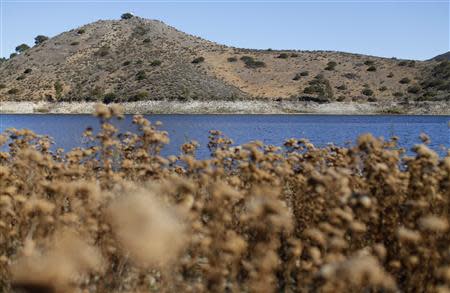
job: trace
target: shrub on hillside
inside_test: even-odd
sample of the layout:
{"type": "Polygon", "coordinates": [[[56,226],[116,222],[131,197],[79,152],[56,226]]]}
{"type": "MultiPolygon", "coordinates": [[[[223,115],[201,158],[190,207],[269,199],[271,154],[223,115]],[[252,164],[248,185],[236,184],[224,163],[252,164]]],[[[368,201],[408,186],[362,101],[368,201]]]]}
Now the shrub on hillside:
{"type": "Polygon", "coordinates": [[[159,66],[162,64],[162,61],[158,60],[155,60],[151,62],[150,65],[154,67],[159,66]]]}
{"type": "Polygon", "coordinates": [[[121,15],[121,19],[124,20],[133,18],[135,16],[131,13],[127,12],[128,13],[124,13],[121,15]]]}
{"type": "Polygon", "coordinates": [[[325,70],[331,71],[335,70],[335,68],[337,65],[338,64],[334,61],[330,61],[329,63],[328,61],[326,68],[325,66],[325,70]]]}
{"type": "Polygon", "coordinates": [[[36,36],[34,40],[35,40],[35,44],[38,45],[39,45],[48,40],[49,38],[47,36],[43,35],[39,35],[37,36],[36,36]]]}
{"type": "Polygon", "coordinates": [[[402,97],[404,94],[401,92],[394,92],[393,95],[395,97],[402,97]]]}
{"type": "Polygon", "coordinates": [[[367,71],[372,72],[374,72],[378,69],[373,65],[372,65],[368,67],[367,70],[367,71]]]}
{"type": "Polygon", "coordinates": [[[125,61],[121,64],[124,66],[127,66],[131,64],[131,61],[127,61],[129,60],[125,61]]]}
{"type": "Polygon", "coordinates": [[[366,60],[364,63],[364,65],[369,66],[371,66],[375,64],[376,63],[372,60],[366,60]]]}
{"type": "Polygon", "coordinates": [[[141,101],[147,99],[149,97],[149,93],[146,91],[141,91],[139,92],[135,95],[129,99],[129,101],[134,102],[141,101]]]}
{"type": "Polygon", "coordinates": [[[238,59],[235,57],[228,57],[227,60],[229,62],[237,62],[238,59]]]}
{"type": "Polygon", "coordinates": [[[75,41],[69,44],[72,46],[76,46],[80,44],[80,42],[79,41],[75,41]]]}
{"type": "Polygon", "coordinates": [[[199,57],[195,58],[192,62],[193,64],[197,64],[201,63],[205,61],[205,58],[203,57],[199,57]]]}
{"type": "Polygon", "coordinates": [[[279,54],[276,58],[282,59],[286,59],[290,56],[286,53],[283,53],[279,54]]]}
{"type": "Polygon", "coordinates": [[[115,93],[110,92],[110,93],[105,94],[103,98],[103,102],[104,104],[108,104],[112,103],[117,102],[118,98],[115,93]]]}
{"type": "Polygon", "coordinates": [[[146,79],[147,77],[145,70],[141,70],[137,72],[136,76],[136,80],[140,81],[146,79]]]}
{"type": "Polygon", "coordinates": [[[408,65],[408,62],[406,61],[400,61],[398,64],[398,66],[404,66],[408,65]]]}
{"type": "Polygon", "coordinates": [[[30,48],[26,43],[25,45],[24,43],[20,45],[15,48],[15,50],[17,53],[21,53],[29,49],[30,48]]]}
{"type": "Polygon", "coordinates": [[[239,59],[244,62],[246,67],[249,68],[253,68],[251,69],[266,67],[266,64],[262,61],[255,60],[253,57],[249,56],[243,56],[239,59]]]}
{"type": "Polygon", "coordinates": [[[11,53],[9,57],[11,59],[17,56],[19,54],[15,53],[11,53]]]}
{"type": "Polygon", "coordinates": [[[58,79],[54,84],[55,95],[57,99],[60,99],[62,96],[63,90],[63,86],[62,84],[58,79]]]}
{"type": "Polygon", "coordinates": [[[28,68],[24,70],[24,74],[28,74],[32,72],[32,69],[30,68],[28,68]]]}
{"type": "Polygon", "coordinates": [[[6,84],[2,83],[0,85],[0,90],[3,89],[5,89],[7,87],[6,84]]]}
{"type": "Polygon", "coordinates": [[[16,88],[13,88],[7,91],[9,92],[6,93],[13,95],[20,93],[18,92],[20,91],[16,88]]]}
{"type": "Polygon", "coordinates": [[[309,71],[302,71],[301,73],[300,71],[300,76],[304,77],[309,75],[309,71]]]}
{"type": "Polygon", "coordinates": [[[387,76],[387,78],[391,78],[395,76],[394,75],[391,71],[387,76]]]}
{"type": "Polygon", "coordinates": [[[110,47],[106,45],[105,45],[101,47],[100,47],[96,53],[95,53],[97,56],[104,57],[108,55],[109,55],[110,51],[110,47]]]}
{"type": "Polygon", "coordinates": [[[151,41],[151,39],[149,38],[147,38],[143,40],[143,43],[150,43],[151,41]]]}
{"type": "Polygon", "coordinates": [[[381,86],[379,89],[379,91],[383,92],[387,90],[387,87],[385,86],[381,86]]]}
{"type": "Polygon", "coordinates": [[[77,35],[78,33],[80,35],[85,33],[87,31],[84,29],[80,29],[77,31],[77,35]]]}
{"type": "Polygon", "coordinates": [[[316,95],[321,98],[324,98],[328,100],[332,99],[333,95],[333,91],[329,81],[321,74],[320,74],[316,76],[315,76],[313,80],[309,81],[309,86],[305,88],[304,87],[303,93],[308,94],[312,94],[316,95]]]}
{"type": "Polygon", "coordinates": [[[403,78],[398,82],[401,84],[408,84],[412,81],[408,78],[406,77],[404,78],[403,78]]]}
{"type": "Polygon", "coordinates": [[[364,88],[361,92],[363,95],[368,96],[372,96],[374,94],[373,90],[372,90],[369,88],[364,88]]]}
{"type": "Polygon", "coordinates": [[[19,76],[15,79],[19,81],[21,80],[24,80],[26,77],[27,76],[23,74],[19,76]]]}
{"type": "Polygon", "coordinates": [[[347,90],[347,86],[344,84],[341,85],[336,87],[336,89],[341,90],[347,90]]]}
{"type": "Polygon", "coordinates": [[[419,93],[421,91],[421,87],[418,85],[412,85],[408,87],[407,90],[408,93],[415,94],[419,93]]]}

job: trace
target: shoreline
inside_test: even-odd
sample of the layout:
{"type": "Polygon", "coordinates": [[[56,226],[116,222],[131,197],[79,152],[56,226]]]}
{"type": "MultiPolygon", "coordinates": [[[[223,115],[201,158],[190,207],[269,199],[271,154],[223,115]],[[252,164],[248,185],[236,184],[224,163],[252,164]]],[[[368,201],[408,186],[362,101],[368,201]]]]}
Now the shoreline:
{"type": "MultiPolygon", "coordinates": [[[[306,114],[343,115],[384,115],[388,114],[397,115],[450,115],[450,103],[441,101],[439,102],[415,102],[405,103],[383,102],[362,103],[348,102],[335,102],[319,104],[314,102],[272,101],[217,101],[191,101],[187,102],[173,101],[145,101],[121,103],[126,114],[270,114],[306,114]]],[[[0,102],[0,114],[92,114],[94,111],[95,102],[63,102],[59,103],[45,102],[0,102]]]]}

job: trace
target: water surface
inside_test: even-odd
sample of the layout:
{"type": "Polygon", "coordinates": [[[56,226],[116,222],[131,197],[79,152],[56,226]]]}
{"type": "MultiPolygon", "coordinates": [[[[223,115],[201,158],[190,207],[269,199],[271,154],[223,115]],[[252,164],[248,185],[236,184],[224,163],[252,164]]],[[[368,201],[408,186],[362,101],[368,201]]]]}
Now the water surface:
{"type": "MultiPolygon", "coordinates": [[[[178,154],[180,145],[189,140],[196,139],[200,144],[199,157],[206,157],[209,153],[207,149],[208,131],[212,129],[221,130],[237,144],[241,144],[254,140],[261,140],[266,144],[281,145],[286,138],[308,138],[314,145],[323,146],[329,143],[334,143],[342,146],[350,143],[354,143],[358,136],[369,132],[378,137],[388,138],[394,136],[400,137],[400,145],[409,149],[415,144],[420,142],[419,136],[421,132],[427,133],[431,138],[432,142],[430,146],[441,154],[445,154],[444,148],[450,148],[450,130],[448,124],[450,120],[450,116],[388,116],[380,115],[374,116],[352,115],[174,115],[145,115],[152,122],[161,121],[163,125],[161,129],[168,131],[171,142],[164,150],[163,154],[178,154]]],[[[81,135],[86,127],[92,127],[97,130],[99,125],[97,118],[87,115],[31,115],[1,114],[0,119],[0,133],[11,126],[18,129],[27,128],[39,134],[46,134],[54,138],[57,147],[68,149],[79,146],[82,140],[81,135]]],[[[113,122],[122,131],[134,131],[138,128],[131,123],[132,116],[128,114],[123,121],[113,122]]]]}

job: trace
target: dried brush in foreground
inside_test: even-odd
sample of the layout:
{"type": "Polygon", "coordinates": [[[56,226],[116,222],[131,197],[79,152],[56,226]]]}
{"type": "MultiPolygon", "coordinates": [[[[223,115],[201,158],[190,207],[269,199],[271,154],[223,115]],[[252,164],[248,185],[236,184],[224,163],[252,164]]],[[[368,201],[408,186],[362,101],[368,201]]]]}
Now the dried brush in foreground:
{"type": "Polygon", "coordinates": [[[415,156],[408,156],[397,145],[397,138],[385,141],[369,134],[361,136],[353,147],[328,146],[320,149],[305,139],[287,139],[283,147],[268,146],[256,141],[237,147],[220,131],[211,131],[209,145],[212,157],[199,161],[195,156],[198,142],[185,143],[179,153],[164,158],[159,152],[169,141],[167,133],[159,129],[160,123],[153,123],[138,115],[134,117],[135,132],[119,133],[110,120],[123,117],[120,107],[97,106],[101,128],[98,134],[87,128],[83,135],[87,146],[67,151],[53,150],[51,139],[26,130],[9,129],[0,135],[0,142],[7,150],[0,153],[0,289],[4,292],[282,292],[449,292],[450,288],[450,150],[445,157],[440,157],[427,146],[431,139],[422,133],[423,145],[414,146],[415,156]]]}

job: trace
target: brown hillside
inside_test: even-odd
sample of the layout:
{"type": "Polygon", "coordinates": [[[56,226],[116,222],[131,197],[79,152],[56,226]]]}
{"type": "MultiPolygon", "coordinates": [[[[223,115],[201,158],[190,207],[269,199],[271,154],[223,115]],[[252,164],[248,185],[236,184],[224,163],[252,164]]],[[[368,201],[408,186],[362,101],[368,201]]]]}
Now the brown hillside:
{"type": "Polygon", "coordinates": [[[0,101],[19,100],[82,101],[121,101],[174,99],[185,100],[271,98],[297,98],[321,101],[367,101],[401,99],[448,99],[448,66],[437,61],[410,61],[382,58],[337,52],[310,51],[262,51],[231,48],[183,33],[158,21],[135,17],[126,20],[100,21],[63,33],[0,64],[0,101]],[[441,71],[436,75],[436,68],[441,71]]]}

